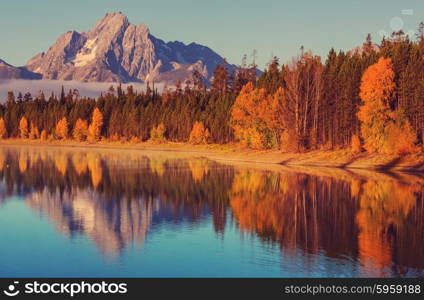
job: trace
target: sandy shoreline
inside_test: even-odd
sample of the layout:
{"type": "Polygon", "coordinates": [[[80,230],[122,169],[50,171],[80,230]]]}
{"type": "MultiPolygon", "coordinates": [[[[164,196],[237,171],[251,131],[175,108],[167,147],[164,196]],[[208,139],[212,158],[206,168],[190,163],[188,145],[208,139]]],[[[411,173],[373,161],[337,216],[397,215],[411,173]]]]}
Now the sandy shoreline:
{"type": "Polygon", "coordinates": [[[365,153],[354,154],[348,150],[326,151],[313,151],[305,153],[284,153],[274,150],[265,150],[261,151],[257,150],[244,149],[235,144],[223,145],[191,145],[183,143],[173,143],[155,144],[149,143],[127,144],[108,142],[102,142],[91,144],[86,142],[66,141],[49,141],[9,139],[0,141],[0,146],[58,147],[94,149],[100,149],[114,151],[172,152],[176,155],[183,157],[204,157],[218,161],[239,162],[265,164],[276,164],[291,167],[297,166],[308,167],[324,167],[348,169],[365,169],[387,171],[394,170],[398,171],[419,172],[424,172],[424,154],[420,153],[406,156],[369,154],[365,153]]]}

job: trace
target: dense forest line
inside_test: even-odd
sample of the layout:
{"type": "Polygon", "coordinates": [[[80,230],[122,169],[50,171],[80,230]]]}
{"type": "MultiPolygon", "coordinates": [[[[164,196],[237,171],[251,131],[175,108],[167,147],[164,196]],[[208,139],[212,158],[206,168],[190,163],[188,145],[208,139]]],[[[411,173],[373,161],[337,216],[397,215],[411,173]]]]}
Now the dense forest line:
{"type": "Polygon", "coordinates": [[[121,85],[113,87],[96,99],[83,97],[75,90],[47,97],[42,93],[35,97],[28,93],[22,95],[9,92],[5,104],[0,105],[0,134],[1,138],[60,139],[72,139],[94,141],[103,140],[137,142],[150,140],[160,142],[167,140],[176,142],[205,143],[223,143],[239,142],[250,148],[259,149],[280,149],[284,151],[332,150],[351,147],[355,151],[408,153],[418,151],[424,137],[424,23],[420,23],[416,39],[412,39],[401,31],[393,33],[390,38],[384,38],[379,46],[374,44],[369,34],[362,46],[348,52],[330,50],[325,60],[309,51],[301,50],[298,56],[288,63],[282,65],[275,56],[258,78],[255,62],[248,66],[245,57],[241,66],[231,75],[224,64],[218,65],[209,88],[199,73],[193,73],[192,80],[184,83],[178,82],[171,88],[166,87],[160,92],[153,86],[148,84],[145,91],[137,92],[130,85],[124,90],[121,85]]]}

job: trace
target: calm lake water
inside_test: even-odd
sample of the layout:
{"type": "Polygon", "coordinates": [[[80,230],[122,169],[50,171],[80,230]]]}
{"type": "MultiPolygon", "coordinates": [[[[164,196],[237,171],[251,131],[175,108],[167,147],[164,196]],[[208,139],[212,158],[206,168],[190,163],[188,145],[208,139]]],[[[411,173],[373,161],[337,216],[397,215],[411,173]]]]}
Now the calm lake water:
{"type": "Polygon", "coordinates": [[[290,169],[280,166],[246,165],[227,165],[202,158],[185,158],[182,154],[162,153],[150,154],[139,151],[93,150],[54,148],[0,146],[0,277],[28,276],[45,277],[192,277],[313,277],[424,276],[424,177],[411,174],[388,174],[365,171],[348,171],[333,169],[290,169]]]}

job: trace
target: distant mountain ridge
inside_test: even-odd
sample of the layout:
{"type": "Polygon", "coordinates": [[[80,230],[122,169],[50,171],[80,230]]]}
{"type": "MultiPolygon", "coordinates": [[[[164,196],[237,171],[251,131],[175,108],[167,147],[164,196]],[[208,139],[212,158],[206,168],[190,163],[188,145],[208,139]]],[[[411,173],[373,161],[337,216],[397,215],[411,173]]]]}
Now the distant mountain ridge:
{"type": "Polygon", "coordinates": [[[0,59],[0,79],[41,79],[42,75],[34,73],[29,71],[24,67],[16,67],[11,65],[0,59]]]}
{"type": "MultiPolygon", "coordinates": [[[[121,13],[109,13],[88,32],[69,31],[60,36],[52,46],[45,52],[38,54],[29,60],[25,67],[18,68],[8,65],[39,78],[46,79],[75,80],[87,82],[174,82],[178,80],[183,81],[191,78],[194,71],[198,71],[207,80],[211,79],[216,66],[224,61],[222,57],[208,47],[193,43],[187,45],[180,42],[166,42],[151,35],[149,30],[144,24],[134,25],[128,22],[127,17],[121,13]]],[[[14,72],[12,70],[5,72],[0,70],[0,78],[14,72]]],[[[230,71],[235,69],[235,65],[227,65],[230,71]]],[[[18,73],[15,78],[21,78],[18,73]]]]}

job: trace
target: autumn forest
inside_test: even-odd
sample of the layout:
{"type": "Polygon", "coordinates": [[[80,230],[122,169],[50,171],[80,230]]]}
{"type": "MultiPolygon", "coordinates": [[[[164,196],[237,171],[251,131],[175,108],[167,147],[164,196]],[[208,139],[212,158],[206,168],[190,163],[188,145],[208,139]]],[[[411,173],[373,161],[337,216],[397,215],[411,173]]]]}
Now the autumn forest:
{"type": "MultiPolygon", "coordinates": [[[[137,1],[80,1],[67,6],[48,0],[32,5],[9,2],[2,18],[6,34],[0,62],[0,275],[12,278],[71,278],[71,286],[80,278],[106,279],[171,278],[275,278],[279,283],[275,290],[269,284],[214,286],[218,298],[234,289],[234,295],[273,299],[267,292],[290,295],[379,294],[376,286],[388,287],[381,294],[420,294],[423,290],[416,278],[424,277],[424,23],[424,2],[361,3],[282,1],[235,3],[208,1],[194,5],[191,1],[141,3],[137,1]],[[316,287],[320,286],[320,293],[302,292],[302,287],[316,287]],[[376,282],[382,278],[394,278],[394,282],[376,282]],[[354,278],[371,278],[373,282],[359,281],[354,278]],[[300,287],[288,293],[283,287],[300,287]]],[[[150,284],[138,284],[139,291],[161,297],[164,290],[200,293],[209,287],[177,284],[167,290],[150,284]]],[[[27,294],[26,285],[11,280],[4,292],[27,294]]],[[[81,283],[81,294],[99,295],[88,281],[81,283]]],[[[43,295],[57,294],[46,280],[50,290],[43,295]]]]}
{"type": "Polygon", "coordinates": [[[356,153],[366,151],[371,153],[402,154],[421,152],[424,136],[424,23],[420,23],[416,38],[410,38],[401,31],[393,33],[390,38],[384,38],[378,47],[369,34],[362,46],[348,52],[330,50],[327,57],[323,58],[301,48],[298,55],[289,62],[282,64],[275,56],[263,72],[258,72],[255,62],[248,64],[245,57],[241,66],[231,73],[225,63],[217,66],[210,86],[199,73],[194,72],[190,81],[173,83],[158,91],[154,83],[148,83],[145,91],[135,91],[132,86],[113,85],[97,99],[80,96],[77,90],[66,91],[62,88],[60,95],[36,95],[9,92],[6,102],[0,106],[0,135],[2,139],[11,138],[51,140],[73,140],[92,143],[103,141],[137,143],[148,141],[159,143],[168,141],[195,144],[216,144],[239,143],[246,148],[257,149],[273,149],[289,152],[303,152],[313,150],[326,150],[349,149],[356,153]]]}

